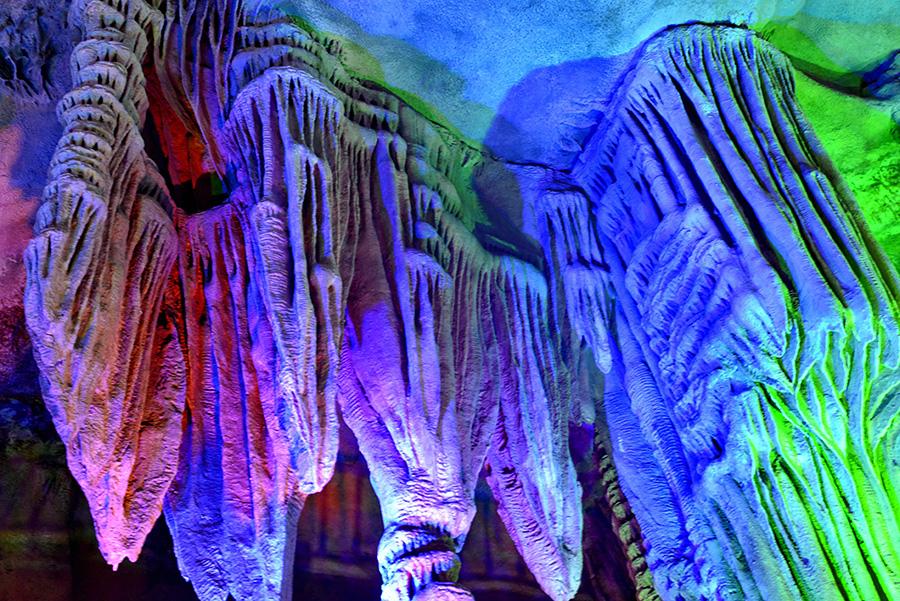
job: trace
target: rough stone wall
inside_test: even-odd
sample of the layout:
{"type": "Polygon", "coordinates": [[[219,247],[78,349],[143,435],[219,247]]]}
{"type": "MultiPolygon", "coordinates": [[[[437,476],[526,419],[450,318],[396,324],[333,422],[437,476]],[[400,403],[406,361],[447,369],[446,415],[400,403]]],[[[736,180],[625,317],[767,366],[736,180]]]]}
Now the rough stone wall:
{"type": "Polygon", "coordinates": [[[61,132],[54,113],[55,102],[69,85],[68,61],[76,33],[66,25],[67,3],[11,1],[0,6],[0,95],[0,147],[3,151],[0,161],[0,211],[3,215],[0,237],[0,279],[4,284],[0,295],[0,390],[7,394],[16,391],[34,392],[34,370],[22,303],[25,281],[25,270],[22,254],[31,232],[31,222],[47,180],[46,169],[61,132]]]}

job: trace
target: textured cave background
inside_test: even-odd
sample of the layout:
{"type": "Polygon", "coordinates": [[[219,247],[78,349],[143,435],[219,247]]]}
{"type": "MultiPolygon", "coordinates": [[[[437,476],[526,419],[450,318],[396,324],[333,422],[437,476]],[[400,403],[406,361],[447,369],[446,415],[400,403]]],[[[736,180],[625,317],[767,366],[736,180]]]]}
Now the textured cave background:
{"type": "MultiPolygon", "coordinates": [[[[900,44],[900,18],[893,2],[691,2],[666,5],[649,1],[555,3],[392,1],[365,4],[351,1],[289,0],[275,4],[301,21],[342,40],[355,71],[389,89],[459,137],[485,146],[501,167],[481,172],[472,183],[480,201],[473,229],[485,249],[542,264],[541,247],[524,233],[522,198],[532,168],[570,169],[597,125],[606,116],[614,86],[644,40],[666,26],[692,21],[748,25],[786,54],[795,70],[798,102],[856,198],[873,235],[895,265],[900,264],[900,92],[897,49],[900,44]]],[[[100,554],[87,501],[66,466],[66,453],[42,399],[23,307],[26,274],[23,256],[47,180],[48,167],[62,131],[55,105],[71,85],[69,56],[79,36],[67,18],[66,5],[48,0],[5,0],[0,8],[0,450],[0,601],[43,600],[197,599],[189,583],[181,577],[164,518],[157,521],[136,564],[126,561],[113,573],[100,554]]],[[[295,599],[375,599],[381,590],[376,550],[383,528],[381,512],[355,437],[342,423],[334,476],[321,493],[308,497],[299,521],[293,589],[295,599]]],[[[596,426],[572,426],[569,445],[584,494],[584,570],[577,600],[609,601],[637,598],[633,560],[645,553],[638,540],[632,549],[624,546],[633,517],[626,505],[611,507],[616,494],[603,477],[612,465],[601,401],[589,400],[578,411],[596,426]]],[[[489,486],[481,478],[475,489],[476,515],[462,553],[461,582],[481,600],[546,599],[506,531],[489,486]]],[[[217,203],[214,181],[170,190],[196,203],[217,203]]],[[[164,162],[163,142],[150,119],[143,133],[152,159],[164,162]]]]}

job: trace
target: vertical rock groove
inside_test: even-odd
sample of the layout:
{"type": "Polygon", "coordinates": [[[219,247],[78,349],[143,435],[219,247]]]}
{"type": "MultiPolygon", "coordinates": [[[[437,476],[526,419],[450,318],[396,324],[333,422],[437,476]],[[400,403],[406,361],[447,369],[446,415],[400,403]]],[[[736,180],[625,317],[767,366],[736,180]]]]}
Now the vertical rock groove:
{"type": "Polygon", "coordinates": [[[70,469],[86,494],[96,526],[101,552],[114,567],[127,557],[135,561],[147,533],[161,511],[162,499],[174,474],[174,458],[166,449],[180,443],[185,372],[179,327],[178,287],[169,285],[178,248],[171,206],[156,168],[145,155],[139,129],[147,105],[141,64],[148,42],[143,25],[159,16],[143,5],[85,2],[79,15],[83,38],[72,54],[72,87],[57,108],[64,130],[50,166],[49,183],[35,221],[35,236],[27,249],[27,321],[41,373],[44,398],[67,449],[70,469]]]}
{"type": "Polygon", "coordinates": [[[270,323],[256,311],[262,305],[261,292],[251,277],[253,263],[248,260],[243,220],[229,204],[187,218],[181,229],[182,250],[179,263],[185,297],[185,326],[189,369],[184,440],[180,448],[178,473],[166,498],[165,511],[183,575],[191,580],[201,599],[226,599],[230,593],[236,599],[280,598],[290,591],[294,535],[305,496],[286,450],[279,444],[281,432],[276,404],[275,340],[270,323]]]}

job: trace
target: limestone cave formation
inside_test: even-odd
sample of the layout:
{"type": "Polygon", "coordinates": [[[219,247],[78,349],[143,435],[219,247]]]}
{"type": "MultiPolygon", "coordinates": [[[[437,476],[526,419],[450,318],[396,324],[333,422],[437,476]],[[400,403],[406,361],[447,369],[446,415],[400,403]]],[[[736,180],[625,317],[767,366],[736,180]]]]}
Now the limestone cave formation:
{"type": "MultiPolygon", "coordinates": [[[[0,600],[127,599],[271,600],[378,597],[385,601],[489,599],[616,600],[900,600],[900,288],[895,261],[900,170],[879,183],[887,211],[871,228],[852,186],[798,100],[798,63],[758,29],[728,21],[671,23],[601,69],[611,83],[591,104],[574,97],[566,110],[581,113],[554,129],[555,159],[520,147],[519,156],[471,140],[405,91],[361,74],[358,47],[288,2],[246,0],[8,0],[0,10],[0,224],[4,287],[0,296],[0,600]],[[112,569],[81,565],[97,551],[112,569]]],[[[896,137],[900,97],[897,52],[861,78],[858,96],[872,99],[896,137]]],[[[508,114],[550,121],[524,102],[508,114]]],[[[900,158],[889,153],[871,160],[898,170],[900,158]]],[[[517,129],[498,117],[494,132],[517,129]]]]}

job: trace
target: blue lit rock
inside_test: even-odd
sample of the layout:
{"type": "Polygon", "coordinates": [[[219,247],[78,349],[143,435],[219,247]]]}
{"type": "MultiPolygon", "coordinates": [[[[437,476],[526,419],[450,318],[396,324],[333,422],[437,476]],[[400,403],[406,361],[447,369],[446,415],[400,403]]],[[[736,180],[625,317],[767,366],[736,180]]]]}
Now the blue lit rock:
{"type": "Polygon", "coordinates": [[[624,76],[608,113],[581,155],[572,174],[587,193],[608,268],[607,279],[615,331],[611,377],[617,400],[606,407],[619,473],[648,543],[648,562],[663,598],[832,598],[865,599],[896,595],[900,584],[897,557],[897,458],[898,314],[896,273],[866,230],[854,202],[813,135],[794,99],[791,69],[782,55],[745,30],[698,26],[675,29],[650,41],[624,76]],[[629,457],[634,452],[653,454],[650,462],[629,457]]]}

